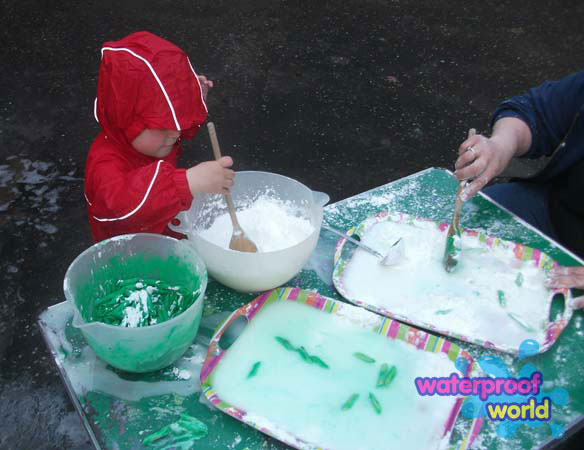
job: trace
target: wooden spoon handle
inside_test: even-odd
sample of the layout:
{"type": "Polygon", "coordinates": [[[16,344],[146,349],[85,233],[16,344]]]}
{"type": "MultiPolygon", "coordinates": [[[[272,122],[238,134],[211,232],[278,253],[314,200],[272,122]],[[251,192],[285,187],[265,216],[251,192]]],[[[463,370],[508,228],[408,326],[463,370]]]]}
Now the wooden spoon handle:
{"type": "MultiPolygon", "coordinates": [[[[461,194],[465,183],[463,181],[459,182],[457,193],[455,199],[455,205],[454,216],[455,228],[458,229],[460,221],[460,214],[462,203],[461,194]]],[[[476,130],[472,127],[468,132],[468,138],[469,138],[476,134],[476,130]]]]}
{"type": "MultiPolygon", "coordinates": [[[[216,160],[220,160],[222,156],[214,124],[213,122],[208,122],[207,126],[213,150],[214,155],[216,160]]],[[[234,228],[234,232],[239,232],[241,228],[238,222],[235,212],[235,206],[232,197],[231,193],[224,193],[229,212],[234,228]]]]}
{"type": "Polygon", "coordinates": [[[209,133],[212,146],[215,159],[218,160],[222,157],[218,140],[215,127],[213,122],[208,122],[207,125],[208,131],[209,133]]]}

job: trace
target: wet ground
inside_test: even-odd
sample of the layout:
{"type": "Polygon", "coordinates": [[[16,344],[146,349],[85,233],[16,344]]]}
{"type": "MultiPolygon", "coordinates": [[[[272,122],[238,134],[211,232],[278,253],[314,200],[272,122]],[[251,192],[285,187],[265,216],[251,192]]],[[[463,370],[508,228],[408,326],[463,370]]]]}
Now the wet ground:
{"type": "MultiPolygon", "coordinates": [[[[91,244],[83,194],[83,170],[87,151],[99,128],[92,117],[101,43],[140,30],[149,30],[177,44],[188,53],[197,71],[214,80],[216,86],[209,98],[210,119],[215,121],[224,153],[233,155],[238,170],[257,169],[285,174],[329,195],[336,201],[432,166],[452,168],[456,147],[471,127],[487,131],[490,113],[501,99],[532,86],[580,70],[584,45],[584,3],[577,0],[554,2],[539,0],[426,1],[408,0],[279,1],[275,0],[207,1],[174,0],[57,2],[53,1],[3,0],[0,4],[0,282],[0,449],[82,449],[91,447],[36,326],[36,318],[43,309],[63,300],[62,279],[70,261],[91,244]]],[[[186,146],[181,165],[188,166],[213,157],[206,134],[202,133],[186,146]]]]}

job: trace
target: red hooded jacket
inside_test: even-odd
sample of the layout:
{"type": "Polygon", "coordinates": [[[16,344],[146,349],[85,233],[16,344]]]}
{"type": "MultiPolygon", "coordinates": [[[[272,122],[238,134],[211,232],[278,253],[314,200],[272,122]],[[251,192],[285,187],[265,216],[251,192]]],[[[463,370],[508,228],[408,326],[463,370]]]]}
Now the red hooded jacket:
{"type": "Polygon", "coordinates": [[[90,149],[85,168],[85,191],[92,237],[95,242],[126,233],[145,232],[174,235],[167,225],[178,212],[189,208],[192,201],[185,170],[175,168],[181,150],[180,138],[168,156],[160,159],[144,155],[133,148],[130,143],[145,129],[168,129],[181,131],[181,137],[192,137],[206,118],[207,110],[198,78],[186,54],[173,44],[147,32],[137,32],[118,41],[104,43],[101,50],[102,55],[94,111],[101,129],[90,149]]]}

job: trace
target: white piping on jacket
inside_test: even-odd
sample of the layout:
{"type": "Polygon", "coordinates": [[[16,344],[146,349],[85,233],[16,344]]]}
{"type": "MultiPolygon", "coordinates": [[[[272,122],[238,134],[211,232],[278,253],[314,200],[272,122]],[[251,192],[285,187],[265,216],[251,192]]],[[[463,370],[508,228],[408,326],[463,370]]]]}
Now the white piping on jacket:
{"type": "Polygon", "coordinates": [[[85,192],[84,191],[84,195],[86,202],[90,205],[88,206],[92,206],[92,204],[89,200],[85,192]]]}
{"type": "Polygon", "coordinates": [[[132,211],[125,215],[121,217],[115,218],[100,218],[93,216],[94,219],[101,222],[116,221],[125,219],[131,216],[135,213],[142,207],[146,200],[158,175],[160,166],[163,160],[159,160],[153,177],[147,190],[142,200],[138,206],[132,211]]]}
{"type": "Polygon", "coordinates": [[[99,122],[97,115],[97,96],[94,101],[94,117],[96,121],[96,122],[100,123],[99,122]]]}
{"type": "Polygon", "coordinates": [[[203,91],[200,83],[199,78],[194,69],[191,63],[189,58],[187,56],[187,60],[190,67],[192,71],[199,86],[200,91],[201,95],[201,101],[204,107],[206,112],[208,113],[207,105],[206,104],[203,95],[203,91]]]}
{"type": "Polygon", "coordinates": [[[105,47],[101,48],[102,58],[104,50],[117,51],[125,51],[131,54],[145,63],[152,73],[160,87],[167,102],[171,111],[177,130],[182,131],[179,124],[173,107],[169,97],[161,81],[157,75],[155,71],[151,65],[146,59],[129,49],[125,48],[120,48],[105,47]]]}

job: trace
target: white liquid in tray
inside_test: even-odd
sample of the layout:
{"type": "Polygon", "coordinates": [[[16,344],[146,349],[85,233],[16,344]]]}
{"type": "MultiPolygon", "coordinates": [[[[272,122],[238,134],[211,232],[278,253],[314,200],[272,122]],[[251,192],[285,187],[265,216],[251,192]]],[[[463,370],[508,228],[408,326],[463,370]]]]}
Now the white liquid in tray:
{"type": "Polygon", "coordinates": [[[289,301],[274,302],[258,313],[215,368],[213,386],[218,396],[233,405],[246,410],[258,425],[272,424],[315,445],[331,449],[436,448],[440,446],[444,426],[455,401],[454,397],[423,397],[418,395],[414,382],[416,376],[448,376],[455,371],[454,364],[445,354],[425,352],[398,340],[391,340],[340,317],[289,301]],[[275,340],[275,336],[286,337],[295,347],[304,346],[310,355],[316,355],[329,365],[329,369],[306,363],[297,352],[288,350],[275,340]],[[397,366],[397,376],[388,388],[375,388],[380,367],[383,362],[397,366]],[[377,416],[368,398],[368,392],[373,392],[382,406],[382,413],[377,416]],[[351,410],[344,411],[340,408],[354,392],[360,395],[351,410]],[[353,352],[363,352],[377,361],[370,365],[354,357],[353,352]],[[256,375],[248,380],[247,375],[256,361],[262,362],[256,375]]]}
{"type": "MultiPolygon", "coordinates": [[[[309,219],[300,217],[292,207],[281,201],[264,195],[258,198],[250,207],[237,212],[238,221],[245,233],[256,245],[259,252],[265,252],[281,250],[295,245],[303,241],[315,230],[309,219]]],[[[229,248],[229,244],[233,230],[231,219],[228,213],[217,217],[210,227],[200,232],[200,236],[209,241],[224,248],[229,248]]]]}
{"type": "Polygon", "coordinates": [[[514,258],[511,251],[500,248],[491,249],[474,237],[463,235],[462,246],[457,265],[453,272],[447,274],[442,265],[446,234],[440,232],[433,223],[413,225],[388,221],[382,221],[371,226],[362,238],[362,242],[383,253],[397,237],[402,237],[405,250],[403,259],[396,265],[388,267],[381,266],[376,258],[363,251],[356,251],[348,264],[341,279],[348,297],[382,308],[394,314],[398,314],[416,323],[423,322],[464,336],[477,338],[495,343],[503,343],[518,348],[523,339],[543,340],[544,328],[549,306],[549,291],[544,287],[545,274],[530,261],[520,261],[514,258]],[[499,290],[503,292],[505,306],[499,303],[499,290]],[[520,287],[516,281],[519,274],[523,279],[520,287]]]}

